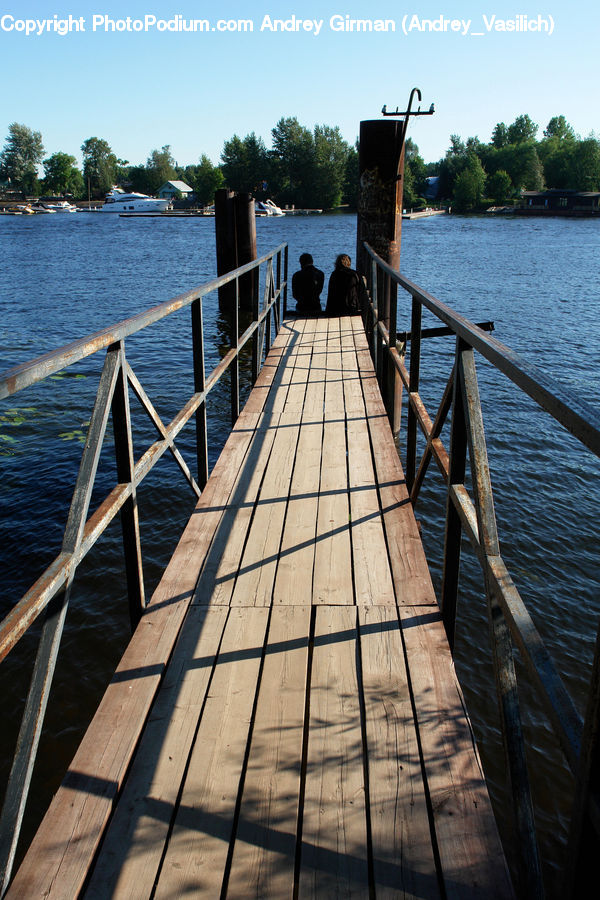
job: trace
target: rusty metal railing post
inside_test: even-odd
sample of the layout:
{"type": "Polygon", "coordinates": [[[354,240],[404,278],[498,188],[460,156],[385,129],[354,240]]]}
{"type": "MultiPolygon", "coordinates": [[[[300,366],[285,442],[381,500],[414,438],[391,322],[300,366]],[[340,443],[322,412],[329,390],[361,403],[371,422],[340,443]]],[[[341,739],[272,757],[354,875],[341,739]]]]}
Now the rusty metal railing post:
{"type": "MultiPolygon", "coordinates": [[[[447,638],[452,651],[454,647],[455,629],[460,563],[462,527],[460,517],[450,494],[453,485],[464,485],[466,466],[467,440],[463,401],[458,376],[460,355],[469,347],[458,337],[456,343],[455,371],[454,380],[449,458],[448,491],[446,506],[446,518],[441,597],[441,610],[447,638]]],[[[412,359],[412,341],[411,343],[411,361],[412,359]]]]}
{"type": "Polygon", "coordinates": [[[235,358],[231,365],[230,387],[231,399],[231,425],[234,426],[238,418],[240,409],[239,396],[239,355],[238,351],[239,343],[239,317],[240,291],[239,278],[235,279],[235,301],[230,322],[230,347],[236,351],[235,358]]]}
{"type": "Polygon", "coordinates": [[[286,242],[284,249],[284,282],[283,305],[282,320],[286,316],[287,312],[287,305],[288,283],[288,246],[286,242]]]}
{"type": "Polygon", "coordinates": [[[121,340],[119,350],[121,363],[112,403],[112,412],[118,483],[131,485],[131,491],[121,510],[121,521],[129,604],[130,619],[133,631],[138,623],[145,607],[145,599],[137,498],[133,475],[134,471],[133,443],[124,342],[121,340]]]}
{"type": "Polygon", "coordinates": [[[407,437],[406,468],[405,473],[408,492],[410,493],[414,483],[416,470],[417,440],[417,417],[410,401],[412,393],[417,393],[419,389],[420,373],[422,304],[413,296],[412,302],[411,323],[410,358],[409,383],[409,398],[407,417],[407,437]]]}
{"type": "MultiPolygon", "coordinates": [[[[483,565],[493,662],[505,754],[505,762],[511,788],[519,868],[519,879],[522,896],[535,900],[542,900],[544,892],[538,849],[519,703],[512,639],[489,572],[489,565],[483,565]]],[[[500,558],[500,551],[480,400],[473,349],[466,346],[458,355],[456,380],[459,384],[465,421],[480,545],[485,561],[500,558]]]]}
{"type": "Polygon", "coordinates": [[[370,350],[372,360],[375,371],[377,371],[377,356],[378,346],[377,337],[378,315],[378,292],[377,279],[378,275],[376,262],[372,259],[369,267],[370,279],[370,283],[369,287],[370,291],[371,303],[368,308],[366,324],[370,350]]]}
{"type": "MultiPolygon", "coordinates": [[[[205,391],[205,369],[203,331],[203,321],[202,298],[198,298],[191,303],[193,359],[194,381],[194,389],[196,393],[201,394],[205,391]]],[[[203,490],[208,480],[207,414],[205,397],[200,404],[195,414],[196,432],[196,449],[199,487],[203,490]]]]}

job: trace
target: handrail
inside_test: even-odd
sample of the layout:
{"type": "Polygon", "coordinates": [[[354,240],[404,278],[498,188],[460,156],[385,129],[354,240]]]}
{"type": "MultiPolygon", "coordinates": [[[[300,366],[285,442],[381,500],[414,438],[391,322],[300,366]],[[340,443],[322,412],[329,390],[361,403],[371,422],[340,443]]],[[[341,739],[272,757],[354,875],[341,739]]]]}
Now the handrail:
{"type": "Polygon", "coordinates": [[[246,264],[231,272],[210,281],[98,332],[80,339],[25,363],[16,366],[4,372],[0,378],[0,400],[75,363],[107,347],[136,333],[233,281],[237,281],[240,277],[281,254],[288,246],[284,243],[255,261],[246,264]]]}
{"type": "Polygon", "coordinates": [[[197,497],[208,480],[207,397],[227,370],[231,370],[231,425],[239,415],[239,357],[242,349],[252,341],[252,382],[257,379],[264,351],[270,346],[272,328],[279,331],[287,298],[288,247],[285,243],[259,259],[109,327],[11,369],[0,376],[0,399],[6,398],[102,350],[106,352],[60,552],[0,624],[0,663],[42,613],[46,612],[0,821],[0,887],[3,894],[9,882],[68,605],[76,568],[118,513],[121,517],[131,622],[135,627],[145,608],[144,585],[136,492],[138,486],[168,449],[197,497]],[[194,391],[169,424],[163,423],[126,357],[125,340],[188,305],[191,309],[192,343],[194,362],[194,391]],[[202,299],[233,281],[235,285],[235,298],[230,309],[230,349],[207,377],[205,370],[202,299]],[[91,497],[108,421],[112,415],[118,481],[88,518],[91,497]],[[136,461],[133,452],[133,433],[129,404],[129,390],[134,392],[159,436],[136,461]],[[262,298],[258,297],[258,283],[252,299],[251,323],[239,335],[240,278],[262,266],[265,272],[262,298]],[[198,475],[195,479],[174,441],[190,419],[195,418],[198,475]]]}
{"type": "Polygon", "coordinates": [[[388,265],[369,245],[365,244],[365,249],[371,259],[375,261],[379,270],[385,273],[394,283],[403,288],[444,323],[459,337],[476,350],[549,413],[577,438],[600,457],[600,413],[563,385],[559,385],[559,393],[555,381],[551,380],[543,370],[530,362],[484,331],[447,305],[424,290],[388,265]]]}
{"type": "Polygon", "coordinates": [[[522,896],[543,897],[543,888],[519,707],[512,647],[515,643],[577,783],[572,817],[569,856],[572,871],[565,877],[565,897],[574,895],[576,861],[586,853],[587,833],[594,827],[600,840],[600,799],[594,791],[594,767],[600,766],[600,630],[598,639],[585,726],[500,555],[474,355],[476,350],[596,455],[600,457],[600,414],[565,387],[550,381],[546,373],[395,270],[365,242],[364,247],[370,262],[367,274],[368,298],[363,314],[379,382],[394,432],[398,433],[402,386],[407,390],[407,440],[405,473],[411,501],[415,506],[430,460],[434,458],[447,488],[444,558],[440,607],[451,648],[454,642],[462,534],[468,537],[481,566],[486,589],[493,657],[507,766],[512,792],[520,867],[519,878],[522,896]],[[423,306],[441,320],[456,337],[455,363],[436,415],[432,420],[419,393],[423,306]],[[396,287],[405,290],[412,298],[411,329],[402,336],[410,343],[410,368],[405,368],[403,346],[398,347],[396,287]],[[451,409],[452,415],[449,450],[444,445],[440,436],[451,409]],[[417,467],[417,427],[426,439],[425,450],[417,467]],[[472,498],[465,484],[467,460],[471,466],[472,498]]]}

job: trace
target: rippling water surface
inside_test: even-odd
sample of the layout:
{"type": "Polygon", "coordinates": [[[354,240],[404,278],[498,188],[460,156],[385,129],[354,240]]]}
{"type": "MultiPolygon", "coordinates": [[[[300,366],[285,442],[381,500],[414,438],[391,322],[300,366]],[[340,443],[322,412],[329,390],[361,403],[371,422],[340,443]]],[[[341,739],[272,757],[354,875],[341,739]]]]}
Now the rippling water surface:
{"type": "MultiPolygon", "coordinates": [[[[437,217],[403,223],[402,272],[474,321],[494,320],[496,337],[597,407],[600,386],[597,270],[600,224],[596,221],[437,217]]],[[[597,508],[600,499],[599,462],[489,365],[477,362],[503,557],[581,711],[584,707],[600,603],[598,592],[597,508]]],[[[214,219],[130,219],[82,213],[75,216],[0,217],[0,371],[130,316],[215,276],[214,219]]],[[[102,360],[93,358],[4,402],[0,410],[0,533],[4,587],[0,608],[2,616],[58,552],[102,360]]],[[[28,837],[58,782],[128,640],[127,606],[118,524],[114,525],[78,571],[25,831],[28,837]]],[[[503,832],[511,835],[507,807],[503,794],[504,774],[489,656],[486,612],[478,568],[464,547],[457,645],[457,662],[503,832]]],[[[572,788],[545,718],[525,685],[523,693],[537,816],[550,883],[563,853],[572,788]]],[[[193,389],[188,309],[126,343],[129,360],[165,421],[193,389]]],[[[147,591],[150,595],[194,504],[193,497],[170,460],[164,457],[139,492],[147,591]]],[[[355,219],[351,215],[257,220],[259,254],[288,240],[292,269],[300,253],[308,249],[328,274],[339,251],[355,252],[355,219]]],[[[36,640],[28,635],[0,669],[0,713],[3,722],[1,784],[8,773],[36,640]]],[[[443,491],[432,468],[417,508],[435,583],[439,587],[442,549],[443,491]]],[[[452,363],[453,339],[441,338],[425,342],[421,393],[435,410],[452,363]]],[[[214,365],[227,341],[227,329],[213,297],[206,302],[207,366],[214,365]]],[[[212,463],[227,434],[227,387],[215,395],[210,412],[212,463]]],[[[110,451],[102,454],[95,501],[115,482],[110,451]]],[[[138,453],[154,438],[152,430],[134,408],[138,453]]],[[[193,434],[177,443],[193,465],[193,434]]],[[[401,306],[399,329],[410,328],[410,309],[401,306]]]]}

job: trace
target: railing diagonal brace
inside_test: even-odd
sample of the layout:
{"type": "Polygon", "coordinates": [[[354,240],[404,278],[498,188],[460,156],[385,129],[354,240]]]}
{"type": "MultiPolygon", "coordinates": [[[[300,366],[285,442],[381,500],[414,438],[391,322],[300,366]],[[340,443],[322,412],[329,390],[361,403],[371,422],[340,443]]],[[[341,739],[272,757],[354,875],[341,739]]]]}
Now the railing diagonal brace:
{"type": "Polygon", "coordinates": [[[451,407],[454,381],[454,369],[450,375],[434,421],[430,431],[426,436],[427,440],[426,446],[422,455],[412,489],[410,497],[413,507],[415,507],[421,487],[431,460],[433,448],[433,443],[440,435],[451,407]]]}
{"type": "Polygon", "coordinates": [[[197,497],[201,497],[201,490],[194,478],[185,460],[175,445],[173,434],[171,430],[172,426],[165,426],[152,403],[130,365],[127,362],[127,376],[133,390],[144,410],[153,424],[159,436],[163,439],[189,484],[197,497]]]}

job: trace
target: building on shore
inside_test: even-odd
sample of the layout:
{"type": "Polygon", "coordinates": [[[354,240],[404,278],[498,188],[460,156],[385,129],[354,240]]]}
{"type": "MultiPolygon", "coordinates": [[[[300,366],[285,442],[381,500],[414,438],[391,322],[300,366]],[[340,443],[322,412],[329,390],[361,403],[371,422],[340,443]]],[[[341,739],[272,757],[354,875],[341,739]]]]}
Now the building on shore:
{"type": "Polygon", "coordinates": [[[568,189],[550,189],[543,191],[523,191],[521,203],[518,213],[529,215],[600,216],[600,192],[584,191],[579,191],[568,189]]]}

